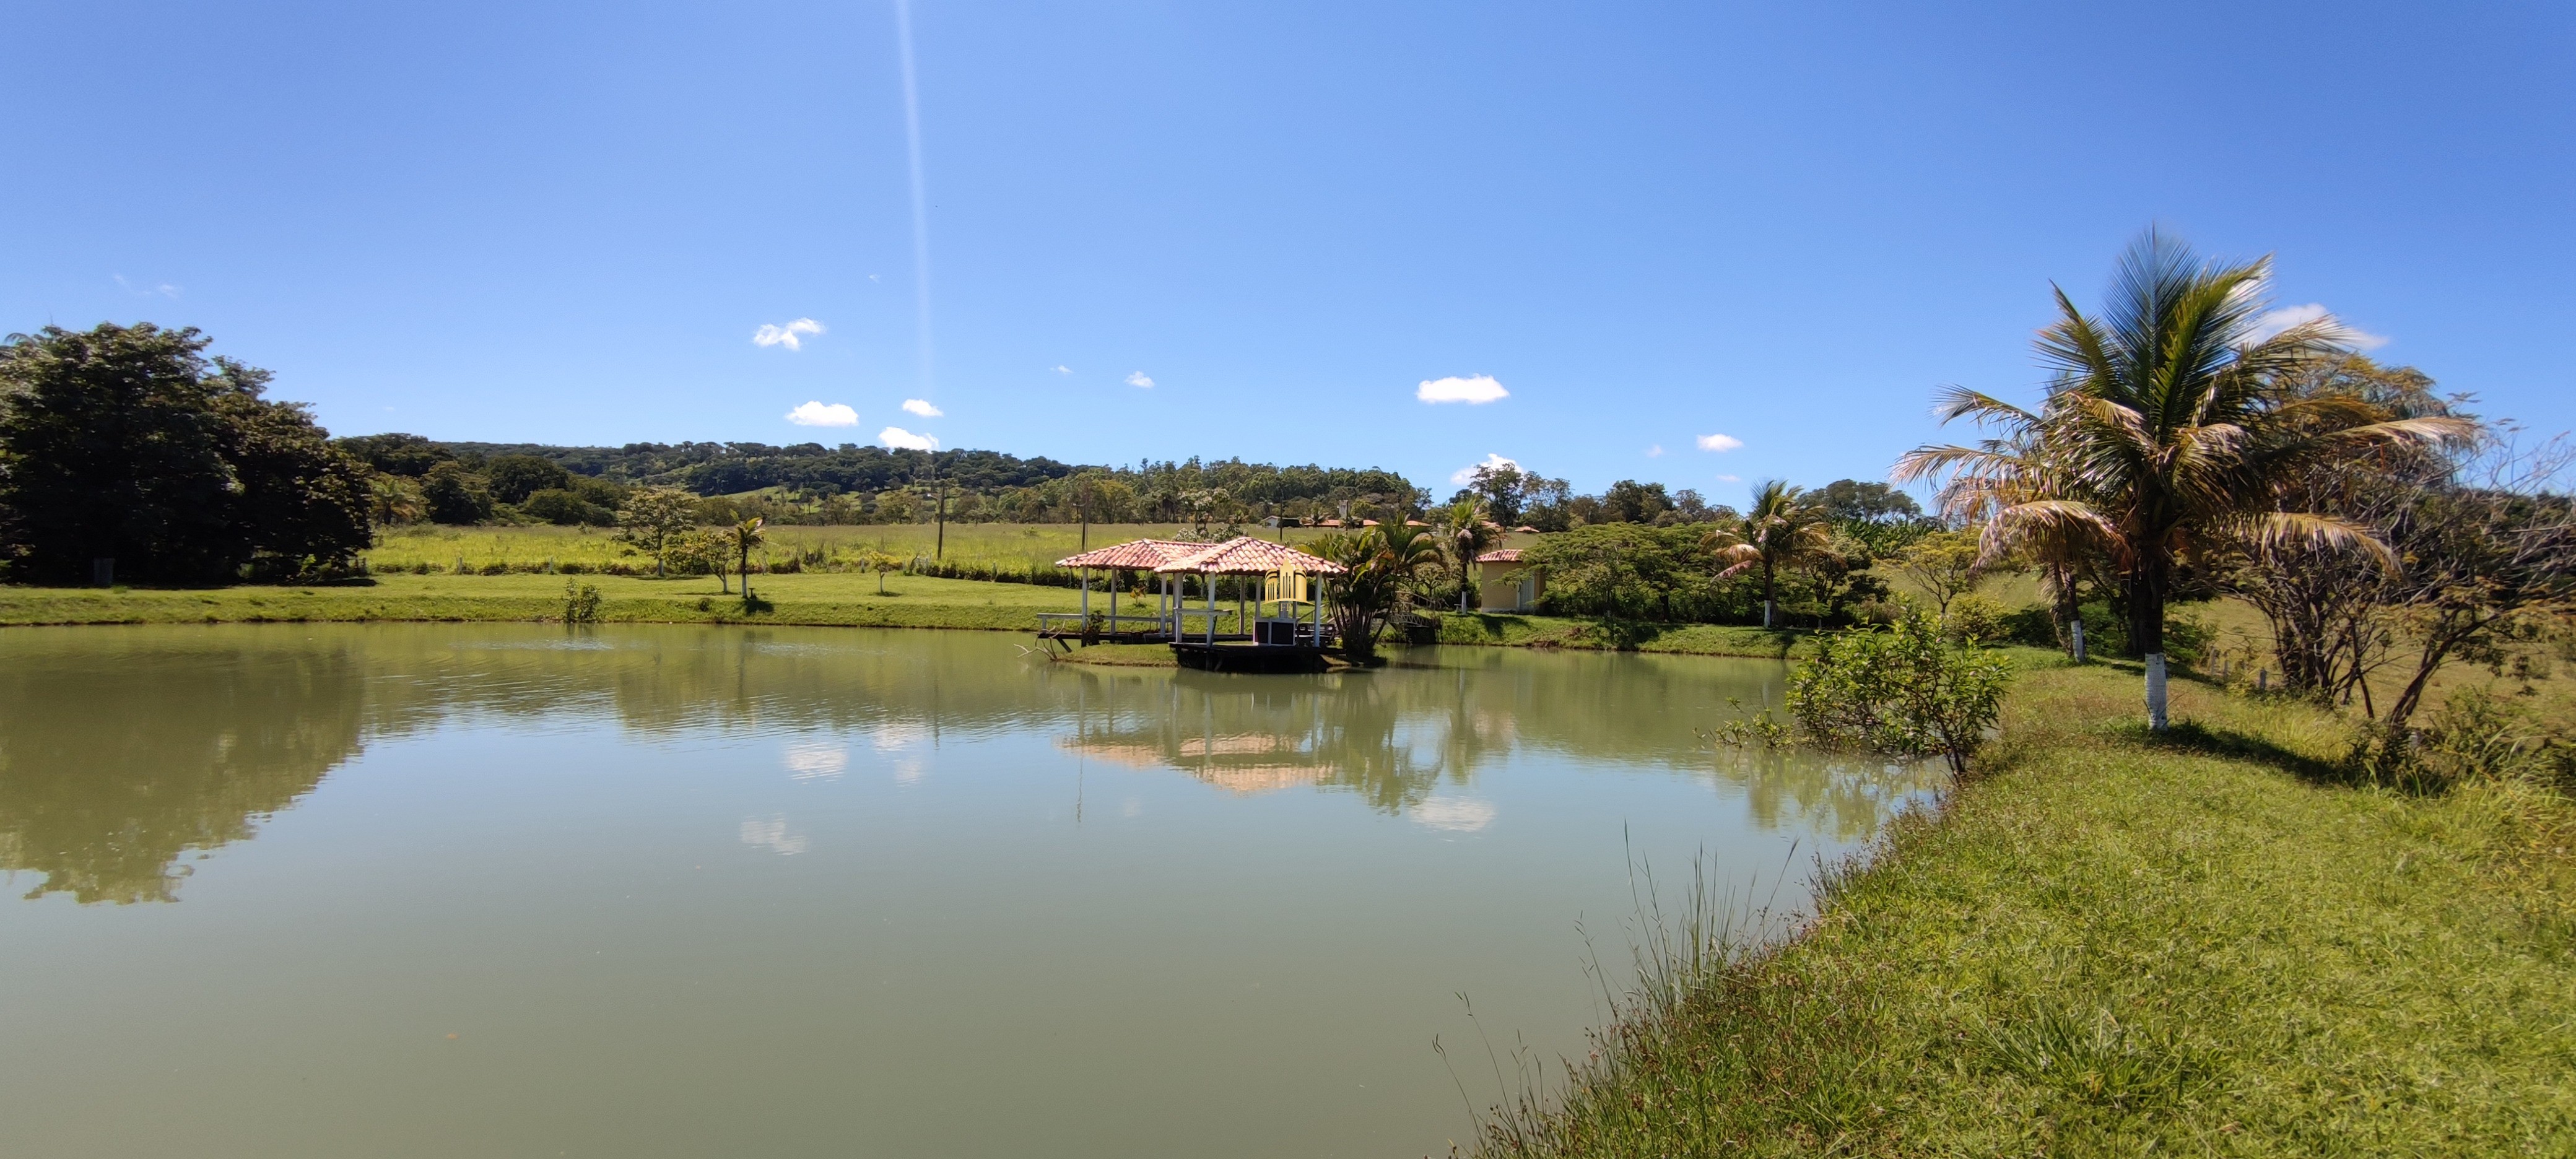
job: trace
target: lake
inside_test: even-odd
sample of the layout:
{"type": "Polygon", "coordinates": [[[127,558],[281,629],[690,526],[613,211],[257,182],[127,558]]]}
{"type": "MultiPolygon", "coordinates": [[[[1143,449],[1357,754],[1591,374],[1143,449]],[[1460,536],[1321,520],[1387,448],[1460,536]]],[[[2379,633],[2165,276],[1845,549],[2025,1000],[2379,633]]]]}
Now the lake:
{"type": "Polygon", "coordinates": [[[1002,634],[808,628],[284,625],[0,630],[0,937],[0,1113],[10,1154],[37,1156],[1404,1156],[1442,1153],[1532,1060],[1576,1054],[1632,972],[1648,867],[1669,910],[1696,870],[1738,899],[1794,913],[1820,859],[1846,854],[1937,783],[1923,767],[1722,749],[1700,737],[1734,699],[1777,704],[1785,665],[1766,661],[1487,649],[1411,649],[1379,672],[1249,677],[1049,663],[1002,634]]]}

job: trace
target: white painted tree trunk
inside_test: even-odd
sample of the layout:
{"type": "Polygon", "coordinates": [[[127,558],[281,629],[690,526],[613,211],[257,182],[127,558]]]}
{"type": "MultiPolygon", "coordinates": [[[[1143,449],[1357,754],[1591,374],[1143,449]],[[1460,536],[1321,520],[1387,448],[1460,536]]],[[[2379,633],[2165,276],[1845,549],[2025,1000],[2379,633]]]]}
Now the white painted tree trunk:
{"type": "Polygon", "coordinates": [[[2079,618],[2071,624],[2072,657],[2078,663],[2086,662],[2087,654],[2084,627],[2082,622],[2079,618]]]}
{"type": "Polygon", "coordinates": [[[1766,630],[1773,627],[1774,601],[1766,600],[1764,604],[1764,612],[1763,625],[1766,630]]]}
{"type": "Polygon", "coordinates": [[[2146,698],[2150,729],[2154,731],[2164,731],[2168,726],[2167,685],[2166,656],[2162,653],[2151,653],[2144,657],[2146,698]]]}

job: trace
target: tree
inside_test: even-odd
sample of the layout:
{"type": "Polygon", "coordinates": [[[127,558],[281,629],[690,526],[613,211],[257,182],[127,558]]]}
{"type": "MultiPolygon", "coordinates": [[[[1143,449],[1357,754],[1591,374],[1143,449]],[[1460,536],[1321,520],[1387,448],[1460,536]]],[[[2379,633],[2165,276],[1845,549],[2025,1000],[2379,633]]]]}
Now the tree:
{"type": "Polygon", "coordinates": [[[421,436],[404,433],[385,433],[374,435],[345,437],[334,441],[335,446],[383,474],[417,479],[425,475],[437,463],[455,458],[455,453],[421,436]]]}
{"type": "Polygon", "coordinates": [[[688,492],[667,487],[645,487],[631,492],[619,513],[620,529],[617,538],[654,558],[657,577],[667,574],[667,560],[679,538],[695,526],[696,500],[688,492]]]}
{"type": "Polygon", "coordinates": [[[1347,574],[1329,579],[1334,622],[1345,656],[1361,664],[1373,659],[1376,633],[1394,614],[1401,594],[1423,570],[1438,566],[1441,557],[1437,545],[1420,529],[1398,524],[1367,528],[1356,534],[1328,534],[1308,546],[1312,553],[1343,566],[1347,574]]]}
{"type": "Polygon", "coordinates": [[[1975,589],[1982,577],[1980,548],[1975,535],[1965,532],[1940,531],[1928,534],[1897,554],[1893,562],[1896,570],[1914,582],[1935,604],[1936,620],[1947,623],[1950,601],[1975,589]]]}
{"type": "Polygon", "coordinates": [[[1516,463],[1502,461],[1479,465],[1470,471],[1468,489],[1483,500],[1492,518],[1507,526],[1517,525],[1521,518],[1524,499],[1524,483],[1532,477],[1525,474],[1516,463]]]}
{"type": "Polygon", "coordinates": [[[482,477],[466,468],[460,461],[448,460],[435,464],[422,479],[421,492],[431,520],[442,524],[471,525],[489,519],[493,511],[492,498],[482,477]]]}
{"type": "Polygon", "coordinates": [[[1805,492],[1778,479],[1757,483],[1749,507],[1734,529],[1717,528],[1708,532],[1705,540],[1717,562],[1724,565],[1719,578],[1728,578],[1758,569],[1763,587],[1763,627],[1774,627],[1777,603],[1776,573],[1779,569],[1795,565],[1829,546],[1823,511],[1810,503],[1805,492]]]}
{"type": "Polygon", "coordinates": [[[1468,611],[1471,576],[1477,556],[1483,554],[1494,538],[1494,529],[1487,519],[1484,501],[1480,498],[1470,497],[1451,504],[1441,515],[1441,533],[1455,563],[1459,586],[1459,609],[1461,613],[1468,611]]]}
{"type": "Polygon", "coordinates": [[[1893,523],[1919,518],[1922,514],[1919,504],[1910,496],[1882,482],[1862,482],[1850,479],[1841,479],[1828,484],[1813,494],[1814,502],[1823,508],[1828,518],[1838,522],[1893,523]]]}
{"type": "Polygon", "coordinates": [[[2322,318],[2264,337],[2258,329],[2270,259],[2238,265],[2202,261],[2186,246],[2151,229],[2122,254],[2102,317],[2087,316],[2057,289],[2060,320],[2042,332],[2036,348],[2053,375],[2043,407],[2035,414],[1963,388],[1947,393],[1945,420],[1971,417],[2004,427],[2029,456],[2001,455],[1996,447],[1926,446],[1899,460],[1899,480],[1955,473],[1994,480],[1999,491],[2039,496],[1996,509],[1986,542],[2008,549],[2020,528],[2083,525],[2112,558],[2126,597],[2131,645],[2145,661],[2149,728],[2167,728],[2164,620],[2179,565],[2199,542],[2293,540],[2367,547],[2375,542],[2365,530],[2327,515],[2273,509],[2272,501],[2303,466],[2374,447],[2427,445],[2468,435],[2467,424],[2442,416],[2390,420],[2357,398],[2298,396],[2282,388],[2288,379],[2335,353],[2341,329],[2322,318]],[[2014,473],[2034,463],[2063,477],[2045,481],[2021,480],[2014,473]]]}
{"type": "Polygon", "coordinates": [[[569,486],[569,473],[557,463],[531,455],[513,454],[493,457],[486,463],[482,472],[493,498],[500,502],[515,505],[525,502],[531,494],[544,490],[562,490],[569,486]]]}
{"type": "Polygon", "coordinates": [[[231,580],[246,565],[288,572],[344,566],[369,543],[371,503],[363,465],[333,449],[301,405],[264,400],[268,372],[203,353],[210,341],[193,328],[169,330],[144,323],[129,327],[105,324],[78,333],[53,327],[0,340],[0,525],[16,569],[23,577],[62,582],[93,578],[95,560],[142,578],[192,582],[231,580]]]}
{"type": "Polygon", "coordinates": [[[887,594],[884,584],[884,580],[887,573],[900,570],[906,563],[905,558],[882,550],[869,549],[863,557],[865,565],[876,574],[878,583],[878,594],[883,595],[887,594]]]}
{"type": "Polygon", "coordinates": [[[1662,483],[1640,483],[1634,480],[1622,480],[1613,484],[1601,497],[1602,521],[1650,524],[1657,522],[1658,518],[1675,508],[1662,483]]]}
{"type": "Polygon", "coordinates": [[[1788,706],[1807,737],[1824,747],[1864,748],[1895,756],[1942,755],[1954,776],[1966,773],[1967,759],[1980,745],[1996,719],[2012,671],[2009,661],[1972,644],[1951,644],[1931,621],[1914,612],[1885,632],[1857,630],[1820,636],[1815,657],[1793,671],[1787,693],[1788,706]]]}
{"type": "Polygon", "coordinates": [[[748,562],[750,553],[761,546],[765,540],[763,519],[758,516],[735,523],[724,530],[737,562],[737,573],[742,578],[744,599],[748,601],[753,597],[748,562]]]}

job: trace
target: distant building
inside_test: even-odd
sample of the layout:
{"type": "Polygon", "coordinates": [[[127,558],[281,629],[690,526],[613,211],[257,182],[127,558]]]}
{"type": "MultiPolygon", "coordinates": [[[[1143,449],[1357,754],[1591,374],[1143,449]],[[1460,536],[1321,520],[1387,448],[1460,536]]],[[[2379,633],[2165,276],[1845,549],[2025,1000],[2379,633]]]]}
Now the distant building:
{"type": "Polygon", "coordinates": [[[1522,548],[1504,548],[1479,555],[1475,560],[1480,566],[1480,595],[1482,610],[1489,612],[1520,612],[1533,610],[1544,593],[1544,566],[1534,562],[1525,562],[1522,548]]]}

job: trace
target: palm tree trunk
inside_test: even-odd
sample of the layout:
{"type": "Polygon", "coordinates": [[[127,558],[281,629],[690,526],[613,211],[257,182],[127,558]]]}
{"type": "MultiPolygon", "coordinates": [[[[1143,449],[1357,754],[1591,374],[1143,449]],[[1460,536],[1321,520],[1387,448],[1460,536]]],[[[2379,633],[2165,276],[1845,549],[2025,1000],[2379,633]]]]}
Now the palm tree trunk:
{"type": "Polygon", "coordinates": [[[2167,693],[2167,661],[2162,642],[2167,578],[2162,560],[2145,560],[2133,569],[2131,578],[2130,623],[2132,644],[2145,664],[2145,695],[2150,731],[2165,731],[2169,723],[2167,693]]]}
{"type": "Polygon", "coordinates": [[[1763,627],[1767,630],[1773,627],[1775,604],[1774,572],[1770,561],[1766,559],[1763,565],[1764,597],[1763,616],[1763,627]]]}

